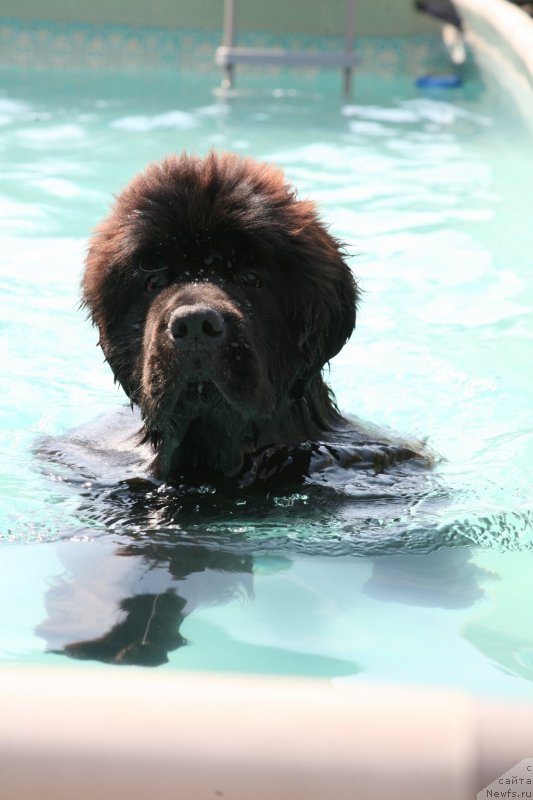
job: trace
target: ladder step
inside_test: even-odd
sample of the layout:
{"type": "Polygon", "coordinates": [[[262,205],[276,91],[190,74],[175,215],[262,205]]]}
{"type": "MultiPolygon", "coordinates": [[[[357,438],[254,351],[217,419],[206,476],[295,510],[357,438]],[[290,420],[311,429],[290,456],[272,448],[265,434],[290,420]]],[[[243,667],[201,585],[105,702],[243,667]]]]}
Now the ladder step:
{"type": "Polygon", "coordinates": [[[238,64],[268,64],[292,66],[314,66],[326,68],[354,68],[357,57],[353,51],[330,52],[310,51],[292,51],[275,48],[250,48],[221,46],[217,48],[215,57],[217,65],[223,67],[228,67],[238,64]]]}

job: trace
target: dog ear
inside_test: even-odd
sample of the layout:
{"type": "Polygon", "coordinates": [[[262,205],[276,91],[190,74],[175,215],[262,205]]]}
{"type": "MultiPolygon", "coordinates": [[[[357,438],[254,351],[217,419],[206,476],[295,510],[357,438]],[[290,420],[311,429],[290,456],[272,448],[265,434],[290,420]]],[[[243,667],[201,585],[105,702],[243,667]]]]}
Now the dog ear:
{"type": "Polygon", "coordinates": [[[302,305],[306,310],[306,315],[300,322],[300,332],[298,342],[298,350],[302,358],[303,369],[294,381],[292,393],[294,397],[303,396],[308,384],[343,347],[350,337],[355,327],[357,306],[359,291],[355,280],[350,269],[338,253],[336,260],[316,273],[319,277],[317,284],[309,293],[302,305]]]}
{"type": "Polygon", "coordinates": [[[329,232],[328,227],[321,221],[315,202],[298,199],[293,192],[289,197],[291,202],[285,207],[284,226],[285,239],[284,243],[285,270],[290,301],[289,313],[292,320],[291,328],[297,337],[296,344],[302,367],[294,377],[294,387],[297,392],[322,370],[324,366],[339,352],[350,337],[355,327],[357,303],[359,292],[356,281],[346,261],[347,252],[343,243],[329,232]]]}
{"type": "Polygon", "coordinates": [[[350,268],[343,262],[333,290],[333,302],[329,308],[329,323],[325,326],[322,341],[322,366],[338,354],[351,336],[355,327],[358,296],[358,288],[350,268]]]}

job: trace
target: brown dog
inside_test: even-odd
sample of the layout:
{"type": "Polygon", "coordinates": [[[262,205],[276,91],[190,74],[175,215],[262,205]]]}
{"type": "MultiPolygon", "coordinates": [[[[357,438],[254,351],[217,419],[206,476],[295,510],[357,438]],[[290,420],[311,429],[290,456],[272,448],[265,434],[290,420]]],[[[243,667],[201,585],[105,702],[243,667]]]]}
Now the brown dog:
{"type": "Polygon", "coordinates": [[[83,285],[83,300],[100,332],[100,343],[115,376],[133,404],[139,406],[144,425],[144,441],[154,449],[153,474],[166,481],[197,472],[239,477],[246,484],[281,473],[305,473],[316,453],[354,465],[380,470],[418,454],[403,443],[382,442],[363,434],[342,418],[320,371],[341,348],[354,330],[358,291],[340,243],[328,233],[312,202],[300,200],[279,169],[230,154],[210,153],[207,157],[173,156],[151,165],[129,183],[91,239],[83,285]]]}

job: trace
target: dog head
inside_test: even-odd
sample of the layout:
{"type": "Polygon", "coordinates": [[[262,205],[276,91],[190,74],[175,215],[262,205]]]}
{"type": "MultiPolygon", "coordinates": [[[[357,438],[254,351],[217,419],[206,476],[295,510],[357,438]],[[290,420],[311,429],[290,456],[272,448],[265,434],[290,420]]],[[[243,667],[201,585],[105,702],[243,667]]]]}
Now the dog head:
{"type": "Polygon", "coordinates": [[[320,377],[321,368],[341,349],[355,326],[357,288],[339,243],[319,220],[314,203],[300,200],[279,169],[232,155],[211,153],[204,159],[182,154],[151,165],[129,183],[91,239],[83,282],[83,299],[99,329],[101,345],[114,374],[133,404],[138,404],[153,442],[170,435],[178,443],[192,424],[244,432],[259,426],[286,412],[291,403],[305,396],[308,387],[320,377]]]}

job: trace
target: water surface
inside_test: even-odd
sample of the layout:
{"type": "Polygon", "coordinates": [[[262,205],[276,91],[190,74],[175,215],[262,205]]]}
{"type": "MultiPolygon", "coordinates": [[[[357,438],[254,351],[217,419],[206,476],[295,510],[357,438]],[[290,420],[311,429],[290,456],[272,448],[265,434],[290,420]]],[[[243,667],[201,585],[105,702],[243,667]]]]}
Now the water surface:
{"type": "Polygon", "coordinates": [[[472,79],[458,92],[426,94],[407,81],[359,76],[352,101],[342,102],[332,76],[317,82],[280,79],[274,90],[255,81],[252,90],[223,103],[212,94],[215,76],[99,76],[3,71],[0,76],[0,187],[3,392],[0,398],[0,513],[1,581],[0,660],[62,664],[67,657],[46,652],[76,642],[101,642],[70,651],[79,656],[102,655],[112,630],[128,619],[145,640],[155,619],[164,626],[166,668],[281,673],[452,686],[487,694],[532,696],[533,663],[532,514],[532,316],[531,135],[509,106],[472,79]],[[214,146],[279,163],[303,195],[316,199],[333,233],[347,242],[364,295],[355,336],[331,365],[329,377],[342,410],[423,439],[443,457],[434,483],[413,502],[409,490],[391,493],[379,478],[366,494],[348,474],[334,490],[308,485],[270,498],[177,495],[154,488],[107,485],[96,486],[38,462],[32,448],[41,435],[57,436],[124,402],[96,345],[97,336],[76,306],[88,233],[107,209],[111,196],[146,162],[183,149],[203,154],[214,146]]]}

